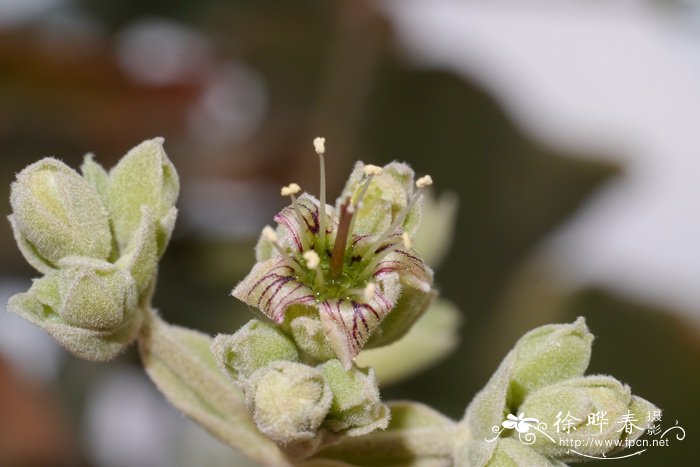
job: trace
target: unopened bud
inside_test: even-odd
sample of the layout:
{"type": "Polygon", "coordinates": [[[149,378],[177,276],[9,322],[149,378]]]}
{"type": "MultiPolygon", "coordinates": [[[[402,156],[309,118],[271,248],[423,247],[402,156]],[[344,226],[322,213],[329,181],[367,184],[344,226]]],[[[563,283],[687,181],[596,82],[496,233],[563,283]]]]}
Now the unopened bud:
{"type": "Polygon", "coordinates": [[[333,396],[329,386],[320,370],[300,363],[285,361],[276,361],[254,372],[246,385],[245,394],[247,403],[259,430],[275,442],[283,446],[310,440],[316,437],[318,429],[328,413],[333,396]]]}
{"type": "Polygon", "coordinates": [[[63,257],[76,255],[105,260],[109,257],[112,245],[108,214],[96,190],[76,172],[56,159],[47,158],[29,166],[20,172],[11,188],[11,204],[14,212],[10,219],[21,250],[29,263],[41,272],[50,272],[63,257]]]}
{"type": "Polygon", "coordinates": [[[333,359],[319,366],[327,380],[333,393],[333,401],[326,425],[332,430],[345,433],[351,436],[357,436],[369,433],[377,429],[384,429],[388,425],[390,414],[388,407],[381,402],[377,383],[373,369],[360,369],[353,367],[349,370],[345,370],[339,360],[333,359]]]}
{"type": "Polygon", "coordinates": [[[163,241],[159,245],[159,254],[163,254],[174,225],[175,210],[174,206],[179,193],[179,179],[175,169],[164,151],[162,137],[146,141],[130,150],[110,172],[108,200],[108,208],[112,217],[115,236],[120,250],[125,250],[130,243],[134,232],[138,229],[142,215],[142,206],[148,206],[152,211],[158,227],[159,237],[163,241]]]}
{"type": "Polygon", "coordinates": [[[214,340],[212,346],[212,352],[220,368],[233,380],[242,386],[248,377],[255,371],[275,361],[281,360],[288,361],[298,361],[299,356],[294,342],[274,325],[255,320],[251,320],[233,335],[218,335],[214,340]]]}

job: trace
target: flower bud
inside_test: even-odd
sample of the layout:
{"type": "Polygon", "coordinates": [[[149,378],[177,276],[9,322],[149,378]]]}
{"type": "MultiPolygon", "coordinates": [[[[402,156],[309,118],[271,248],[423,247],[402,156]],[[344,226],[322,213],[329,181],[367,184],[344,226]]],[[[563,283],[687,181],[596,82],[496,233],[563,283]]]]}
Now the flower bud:
{"type": "Polygon", "coordinates": [[[330,344],[324,327],[319,319],[307,316],[300,316],[293,319],[290,324],[291,332],[294,340],[301,351],[306,355],[317,361],[325,361],[334,358],[335,354],[330,344]]]}
{"type": "Polygon", "coordinates": [[[277,443],[284,446],[314,439],[331,406],[333,395],[321,371],[315,368],[299,363],[284,361],[274,361],[267,366],[254,371],[245,387],[246,402],[260,431],[277,443]]]}
{"type": "Polygon", "coordinates": [[[513,351],[515,355],[515,361],[513,371],[510,376],[511,382],[509,390],[509,406],[518,407],[530,392],[538,389],[569,378],[582,376],[590,361],[592,342],[594,338],[587,328],[584,318],[580,317],[572,324],[556,324],[541,326],[527,333],[518,341],[513,351]]]}
{"type": "Polygon", "coordinates": [[[173,228],[175,213],[174,207],[179,191],[179,179],[175,169],[164,151],[162,138],[156,138],[144,142],[129,151],[110,172],[108,199],[108,207],[112,217],[115,236],[121,252],[126,250],[141,222],[142,216],[142,206],[147,206],[152,210],[158,229],[158,252],[160,256],[164,251],[173,228]]]}
{"type": "Polygon", "coordinates": [[[641,435],[649,424],[646,411],[658,410],[647,402],[632,395],[629,387],[608,376],[588,376],[577,378],[573,378],[538,390],[529,395],[518,411],[547,424],[543,430],[547,436],[538,433],[532,447],[545,456],[567,461],[581,458],[570,452],[573,448],[580,453],[591,456],[599,456],[616,448],[615,440],[635,439],[641,435]]]}
{"type": "Polygon", "coordinates": [[[59,264],[61,268],[58,277],[59,292],[61,299],[61,303],[57,311],[66,324],[90,330],[107,331],[114,329],[122,323],[125,313],[136,306],[136,291],[134,281],[127,272],[122,271],[112,264],[101,260],[79,257],[68,257],[61,260],[59,264]]]}
{"type": "Polygon", "coordinates": [[[46,158],[29,166],[20,172],[11,188],[11,202],[13,213],[10,219],[17,241],[23,254],[29,263],[41,272],[49,273],[62,258],[73,255],[89,257],[105,260],[109,257],[112,245],[108,213],[101,201],[96,190],[76,172],[58,160],[50,158],[46,158]]]}
{"type": "Polygon", "coordinates": [[[276,326],[256,320],[251,320],[233,335],[219,335],[214,339],[211,349],[219,366],[232,380],[240,385],[244,385],[246,380],[257,370],[267,366],[276,361],[299,361],[299,355],[294,342],[280,330],[276,326]]]}
{"type": "Polygon", "coordinates": [[[373,369],[359,369],[355,366],[346,371],[339,360],[332,359],[319,366],[325,377],[333,393],[333,400],[326,424],[331,430],[344,433],[351,436],[358,436],[366,434],[378,429],[383,429],[387,427],[390,417],[390,410],[381,402],[378,387],[373,369]]]}
{"type": "MultiPolygon", "coordinates": [[[[127,307],[136,293],[130,292],[134,285],[127,285],[125,292],[122,279],[125,273],[105,266],[103,271],[91,269],[87,264],[80,265],[66,259],[69,264],[61,264],[65,269],[49,273],[44,277],[35,281],[28,292],[14,295],[8,302],[8,310],[17,314],[48,332],[57,342],[78,357],[95,361],[106,361],[112,359],[129,345],[135,338],[143,318],[137,307],[127,307]],[[119,301],[120,289],[122,308],[116,307],[119,301]],[[101,297],[102,292],[111,299],[101,297]]],[[[83,258],[78,261],[98,261],[83,258]]]]}

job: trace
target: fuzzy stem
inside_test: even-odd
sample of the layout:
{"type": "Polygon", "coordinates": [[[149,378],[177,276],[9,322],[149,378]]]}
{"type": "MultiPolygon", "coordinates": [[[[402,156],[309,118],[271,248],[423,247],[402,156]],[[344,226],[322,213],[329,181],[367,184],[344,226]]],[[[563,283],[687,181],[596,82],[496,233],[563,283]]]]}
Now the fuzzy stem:
{"type": "Polygon", "coordinates": [[[150,308],[144,311],[145,319],[138,341],[140,354],[147,373],[158,388],[175,407],[190,417],[223,442],[238,449],[247,456],[265,465],[287,466],[291,465],[277,446],[259,432],[248,411],[241,392],[230,382],[218,368],[209,349],[212,339],[205,334],[166,323],[150,308]]]}

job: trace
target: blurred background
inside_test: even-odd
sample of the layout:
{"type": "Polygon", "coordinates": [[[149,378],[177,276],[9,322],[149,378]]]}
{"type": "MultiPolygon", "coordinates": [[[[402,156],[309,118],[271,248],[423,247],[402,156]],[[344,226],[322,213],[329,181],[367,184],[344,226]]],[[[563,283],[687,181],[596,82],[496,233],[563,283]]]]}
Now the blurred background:
{"type": "MultiPolygon", "coordinates": [[[[700,7],[692,1],[612,0],[449,1],[443,0],[231,1],[217,0],[0,0],[0,188],[7,200],[9,184],[24,166],[44,156],[56,156],[75,168],[89,151],[108,168],[140,140],[164,135],[167,151],[181,175],[180,219],[162,266],[155,304],[168,321],[210,332],[232,332],[253,316],[228,293],[252,266],[255,237],[285,203],[278,188],[292,180],[316,193],[317,167],[310,140],[320,134],[327,138],[330,193],[336,196],[355,159],[380,164],[396,159],[409,161],[419,174],[431,173],[440,194],[455,193],[459,199],[453,242],[436,276],[440,289],[462,311],[461,346],[446,359],[421,375],[382,390],[386,399],[416,398],[457,419],[519,336],[537,325],[585,317],[596,338],[590,373],[610,373],[664,409],[663,427],[679,422],[689,437],[615,465],[687,465],[694,457],[700,407],[700,246],[700,7]]],[[[250,465],[172,409],[145,378],[134,348],[108,365],[79,361],[58,348],[43,332],[7,313],[0,313],[0,466],[68,466],[143,467],[250,465]]],[[[0,308],[12,294],[26,290],[36,273],[22,260],[7,223],[0,231],[0,308]]],[[[9,202],[0,211],[9,215],[9,202]]]]}

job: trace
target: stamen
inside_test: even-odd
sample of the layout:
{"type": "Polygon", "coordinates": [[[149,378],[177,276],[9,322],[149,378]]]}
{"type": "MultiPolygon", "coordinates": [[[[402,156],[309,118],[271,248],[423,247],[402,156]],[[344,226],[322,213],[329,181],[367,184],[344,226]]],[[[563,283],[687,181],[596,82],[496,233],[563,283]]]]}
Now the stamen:
{"type": "Polygon", "coordinates": [[[397,242],[378,253],[373,257],[371,262],[365,266],[357,277],[357,281],[361,281],[369,277],[373,272],[379,263],[384,260],[386,256],[400,248],[402,246],[402,242],[397,242]]]}
{"type": "Polygon", "coordinates": [[[301,187],[296,183],[291,183],[288,185],[281,188],[281,196],[290,196],[297,220],[299,226],[300,238],[302,245],[302,250],[308,250],[308,244],[309,244],[306,226],[305,222],[295,196],[297,194],[301,191],[301,187]]]}
{"type": "Polygon", "coordinates": [[[319,241],[316,247],[317,253],[321,254],[325,254],[326,244],[326,187],[325,164],[324,156],[325,152],[325,138],[319,137],[314,139],[313,143],[316,152],[319,157],[320,171],[320,191],[319,195],[320,199],[320,204],[318,213],[319,223],[319,231],[318,233],[319,241]]]}
{"type": "Polygon", "coordinates": [[[303,253],[303,257],[306,262],[306,265],[309,269],[317,271],[316,272],[315,284],[317,288],[321,288],[325,287],[325,282],[323,272],[320,266],[320,257],[314,250],[310,250],[303,253]]]}
{"type": "Polygon", "coordinates": [[[299,265],[279,244],[277,235],[272,227],[268,226],[265,226],[262,231],[263,237],[271,243],[288,265],[290,267],[298,274],[304,273],[303,272],[299,265]]]}
{"type": "MultiPolygon", "coordinates": [[[[361,190],[354,203],[348,208],[353,208],[347,212],[353,215],[355,211],[360,209],[364,198],[374,176],[382,173],[383,168],[370,164],[364,165],[363,171],[367,178],[361,189],[361,190]]],[[[347,244],[345,245],[346,249],[351,246],[352,238],[352,233],[354,228],[355,216],[353,216],[350,222],[349,231],[350,235],[348,235],[347,244]]]]}

